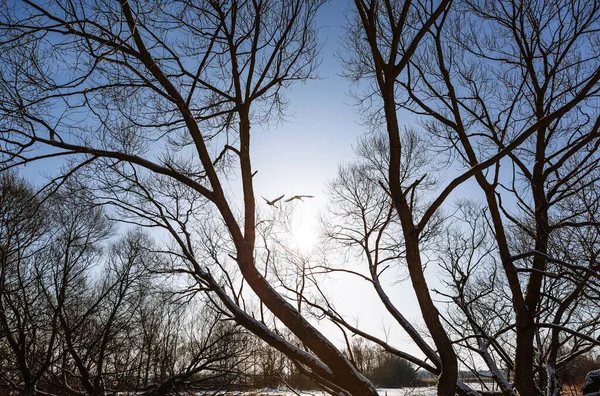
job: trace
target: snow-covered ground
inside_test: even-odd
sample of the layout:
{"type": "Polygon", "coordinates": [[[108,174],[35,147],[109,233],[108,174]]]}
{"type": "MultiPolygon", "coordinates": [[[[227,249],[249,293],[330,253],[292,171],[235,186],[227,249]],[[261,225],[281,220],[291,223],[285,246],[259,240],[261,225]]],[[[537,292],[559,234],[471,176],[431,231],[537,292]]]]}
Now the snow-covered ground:
{"type": "MultiPolygon", "coordinates": [[[[318,391],[299,391],[295,392],[287,390],[275,389],[266,389],[252,392],[226,392],[225,395],[230,396],[324,396],[328,394],[318,391]]],[[[408,388],[394,389],[384,389],[386,388],[379,389],[379,395],[384,396],[432,396],[436,395],[436,387],[424,387],[412,388],[406,387],[408,388]]]]}
{"type": "MultiPolygon", "coordinates": [[[[261,390],[242,392],[226,391],[197,393],[197,396],[279,396],[328,396],[328,394],[320,391],[294,391],[282,389],[263,389],[261,390]]],[[[435,396],[437,393],[435,387],[407,387],[395,389],[383,388],[378,389],[379,395],[382,396],[435,396]]],[[[132,393],[119,393],[118,396],[136,396],[132,393]]],[[[475,389],[481,389],[480,384],[468,384],[475,389]]]]}
{"type": "MultiPolygon", "coordinates": [[[[326,393],[318,391],[293,391],[281,389],[264,389],[250,392],[222,392],[215,395],[230,396],[326,396],[326,393]]],[[[435,396],[437,393],[435,387],[407,387],[403,388],[394,389],[382,388],[378,389],[380,396],[435,396]]],[[[480,384],[468,384],[475,389],[481,389],[480,384]]]]}

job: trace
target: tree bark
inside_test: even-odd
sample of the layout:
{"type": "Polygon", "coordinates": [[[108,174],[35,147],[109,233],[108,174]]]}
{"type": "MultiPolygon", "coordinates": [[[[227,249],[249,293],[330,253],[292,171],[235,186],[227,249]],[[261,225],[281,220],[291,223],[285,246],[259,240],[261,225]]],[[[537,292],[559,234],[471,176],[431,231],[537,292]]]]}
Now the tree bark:
{"type": "Polygon", "coordinates": [[[397,212],[401,222],[406,250],[406,260],[412,284],[425,322],[440,355],[441,367],[441,373],[438,378],[437,390],[439,396],[455,396],[458,376],[458,367],[457,358],[449,338],[441,323],[439,313],[432,300],[423,271],[423,267],[420,255],[419,238],[419,230],[415,227],[411,209],[402,190],[400,168],[402,150],[394,94],[393,79],[385,79],[393,83],[385,83],[381,85],[383,93],[385,115],[390,147],[389,181],[391,194],[397,212]]]}
{"type": "Polygon", "coordinates": [[[23,396],[36,396],[36,383],[31,381],[26,381],[24,385],[23,392],[23,396]]]}

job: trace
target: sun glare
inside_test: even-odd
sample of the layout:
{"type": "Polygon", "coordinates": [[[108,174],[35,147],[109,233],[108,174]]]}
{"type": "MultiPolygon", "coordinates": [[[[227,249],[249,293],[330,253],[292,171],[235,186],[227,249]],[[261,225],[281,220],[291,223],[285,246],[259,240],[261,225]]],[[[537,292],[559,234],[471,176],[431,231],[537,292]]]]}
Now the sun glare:
{"type": "Polygon", "coordinates": [[[317,219],[314,212],[311,207],[311,205],[298,205],[300,206],[294,216],[292,224],[291,237],[291,241],[292,247],[299,250],[303,253],[308,253],[314,249],[318,240],[319,228],[317,219]]]}

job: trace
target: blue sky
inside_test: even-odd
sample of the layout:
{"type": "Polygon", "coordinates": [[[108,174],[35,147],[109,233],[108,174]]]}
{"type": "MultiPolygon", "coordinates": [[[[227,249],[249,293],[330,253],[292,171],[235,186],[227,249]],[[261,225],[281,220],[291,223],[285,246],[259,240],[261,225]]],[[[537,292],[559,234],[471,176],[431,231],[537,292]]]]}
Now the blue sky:
{"type": "Polygon", "coordinates": [[[356,107],[351,105],[354,100],[348,95],[350,88],[350,82],[339,75],[343,70],[338,59],[334,56],[340,49],[339,42],[343,34],[344,14],[349,2],[341,0],[326,3],[320,11],[318,23],[322,27],[321,34],[323,45],[321,53],[321,64],[318,70],[320,79],[294,85],[286,95],[290,102],[284,122],[253,135],[253,158],[254,166],[258,171],[256,178],[258,193],[270,196],[297,193],[321,194],[322,187],[327,179],[333,177],[339,163],[351,159],[353,155],[352,147],[358,136],[364,132],[364,128],[360,125],[356,107]]]}
{"type": "MultiPolygon", "coordinates": [[[[343,67],[337,55],[342,49],[340,43],[344,35],[345,13],[351,2],[342,0],[334,0],[322,6],[317,23],[322,27],[321,36],[323,43],[319,71],[320,79],[293,86],[286,95],[290,102],[285,122],[260,132],[258,125],[253,128],[252,154],[253,166],[258,172],[255,178],[255,189],[259,202],[262,196],[272,199],[281,195],[309,194],[316,197],[296,204],[296,237],[300,246],[307,250],[316,239],[319,231],[317,216],[327,203],[326,182],[335,177],[339,164],[354,161],[353,147],[359,137],[369,130],[361,124],[360,111],[350,93],[352,86],[350,81],[341,76],[343,67]]],[[[389,340],[400,349],[420,355],[400,327],[391,320],[369,284],[355,277],[341,275],[329,280],[326,290],[334,299],[341,313],[345,314],[350,322],[385,338],[384,329],[389,331],[389,340]]],[[[422,323],[416,300],[409,281],[400,284],[388,285],[387,289],[392,299],[410,321],[422,323]]],[[[341,344],[341,338],[333,326],[323,321],[320,325],[327,334],[336,337],[341,344]]],[[[271,210],[263,202],[263,210],[271,210]]]]}

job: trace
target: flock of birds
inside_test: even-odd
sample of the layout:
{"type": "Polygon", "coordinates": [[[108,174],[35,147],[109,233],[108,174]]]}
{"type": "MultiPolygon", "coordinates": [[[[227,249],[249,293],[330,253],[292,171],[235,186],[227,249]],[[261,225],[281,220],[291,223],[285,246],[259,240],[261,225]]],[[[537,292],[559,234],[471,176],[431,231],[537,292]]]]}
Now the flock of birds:
{"type": "MultiPolygon", "coordinates": [[[[284,202],[290,202],[294,200],[298,200],[302,201],[306,198],[314,198],[314,196],[310,195],[295,195],[283,201],[284,202]]],[[[283,199],[285,196],[285,194],[282,195],[272,200],[269,200],[264,197],[262,197],[268,205],[276,207],[276,203],[283,199]]]]}

